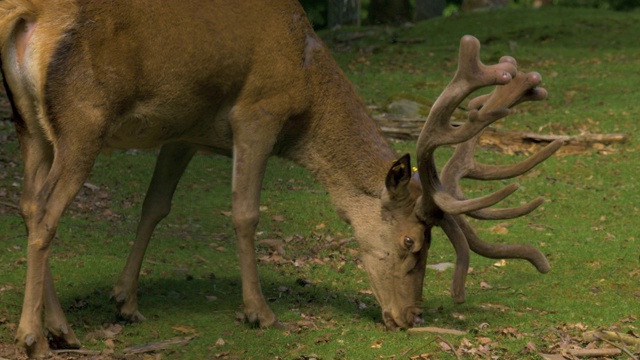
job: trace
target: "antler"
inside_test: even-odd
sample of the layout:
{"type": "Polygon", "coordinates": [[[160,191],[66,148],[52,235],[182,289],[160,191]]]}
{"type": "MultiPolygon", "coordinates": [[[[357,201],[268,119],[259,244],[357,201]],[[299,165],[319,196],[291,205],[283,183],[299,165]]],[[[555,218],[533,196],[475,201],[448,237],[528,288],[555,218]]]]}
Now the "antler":
{"type": "Polygon", "coordinates": [[[545,199],[540,197],[522,206],[502,209],[488,209],[514,192],[520,186],[514,183],[492,194],[469,200],[458,186],[461,178],[488,180],[512,178],[524,173],[549,157],[562,145],[561,141],[554,141],[536,154],[518,164],[506,166],[495,166],[478,163],[473,159],[474,149],[480,135],[486,127],[510,113],[510,108],[524,101],[534,101],[544,99],[548,93],[538,86],[541,82],[541,77],[537,72],[525,73],[517,71],[515,59],[503,56],[496,65],[486,66],[479,59],[480,42],[472,36],[466,36],[461,39],[458,68],[454,77],[434,104],[420,135],[417,146],[418,167],[423,190],[423,194],[418,215],[430,226],[440,226],[453,244],[457,256],[451,292],[455,302],[463,302],[465,298],[464,284],[469,264],[469,248],[481,255],[492,258],[520,258],[528,260],[541,272],[547,272],[550,268],[545,256],[539,250],[527,245],[495,245],[484,242],[479,238],[463,214],[479,219],[507,219],[525,215],[537,208],[545,199]],[[491,93],[474,98],[469,103],[468,121],[457,127],[451,126],[450,119],[453,112],[469,94],[480,88],[499,84],[491,93]],[[457,144],[456,150],[443,169],[439,178],[433,154],[439,146],[457,144]]]}

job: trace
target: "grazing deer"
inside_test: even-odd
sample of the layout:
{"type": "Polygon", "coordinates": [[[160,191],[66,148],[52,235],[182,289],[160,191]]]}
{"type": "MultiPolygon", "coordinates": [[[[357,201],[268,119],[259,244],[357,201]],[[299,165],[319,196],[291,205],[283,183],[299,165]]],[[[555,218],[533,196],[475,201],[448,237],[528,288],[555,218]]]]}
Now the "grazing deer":
{"type": "Polygon", "coordinates": [[[79,342],[67,322],[55,292],[47,255],[61,215],[88,177],[97,155],[104,149],[161,148],[143,208],[134,246],[113,292],[121,315],[131,320],[143,320],[137,306],[136,291],[142,258],[156,224],[169,213],[175,187],[188,164],[198,149],[225,154],[233,158],[232,213],[242,276],[242,291],[246,320],[264,327],[278,324],[261,291],[254,250],[255,229],[258,223],[260,191],[268,157],[275,155],[290,159],[311,170],[329,192],[340,216],[352,225],[372,287],[382,311],[382,319],[388,328],[405,328],[422,322],[422,287],[432,227],[441,226],[458,252],[452,290],[455,301],[462,302],[470,249],[488,257],[529,259],[542,273],[550,269],[545,257],[533,247],[516,245],[490,245],[481,241],[462,215],[497,219],[524,215],[539,205],[542,198],[515,209],[486,209],[516,190],[517,184],[481,199],[466,199],[457,184],[461,178],[491,179],[516,177],[550,156],[561,144],[556,142],[520,165],[501,168],[474,163],[472,151],[479,133],[521,101],[542,99],[547,93],[537,87],[541,81],[539,74],[517,72],[514,59],[505,56],[497,65],[485,66],[479,60],[479,42],[469,35],[462,39],[458,72],[434,105],[417,144],[418,174],[413,174],[408,154],[398,159],[324,45],[311,28],[297,0],[259,2],[194,0],[185,2],[146,0],[79,1],[73,0],[0,0],[0,60],[24,163],[24,180],[20,206],[28,232],[28,258],[24,302],[16,339],[30,357],[46,357],[50,348],[42,326],[41,311],[49,340],[59,347],[79,347],[79,342]],[[491,94],[471,100],[468,122],[456,128],[449,123],[450,114],[475,89],[500,84],[491,94]],[[440,176],[437,172],[432,155],[437,147],[461,143],[440,176]]]}

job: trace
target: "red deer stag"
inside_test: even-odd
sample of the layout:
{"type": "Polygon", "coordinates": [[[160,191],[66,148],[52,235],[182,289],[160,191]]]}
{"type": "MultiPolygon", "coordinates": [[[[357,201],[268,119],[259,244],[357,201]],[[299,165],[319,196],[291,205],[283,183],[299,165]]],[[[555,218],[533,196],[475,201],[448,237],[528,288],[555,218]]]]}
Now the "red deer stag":
{"type": "Polygon", "coordinates": [[[295,0],[261,2],[193,0],[188,2],[143,0],[81,1],[71,0],[0,0],[0,47],[2,72],[14,112],[14,119],[24,163],[24,179],[20,206],[28,233],[28,254],[25,297],[16,339],[30,357],[45,357],[49,351],[48,339],[59,347],[79,347],[79,342],[67,322],[55,292],[47,255],[61,215],[87,178],[98,154],[104,149],[161,148],[143,208],[134,246],[113,292],[121,315],[133,321],[144,319],[138,311],[136,295],[138,276],[144,253],[156,224],[169,213],[175,187],[188,164],[198,149],[233,157],[232,222],[236,235],[242,278],[242,294],[247,321],[264,327],[278,323],[261,292],[254,250],[255,229],[258,223],[260,191],[268,157],[274,155],[290,159],[311,170],[329,192],[340,215],[352,225],[361,249],[362,259],[388,328],[406,328],[422,321],[421,294],[432,226],[442,226],[458,254],[452,292],[456,301],[464,301],[464,282],[469,260],[469,248],[485,256],[528,259],[543,273],[550,269],[545,257],[532,246],[492,245],[480,241],[462,214],[483,218],[504,218],[524,215],[540,204],[540,199],[520,208],[496,210],[486,209],[516,189],[515,185],[488,197],[467,200],[457,186],[460,178],[494,179],[518,176],[549,156],[561,145],[557,142],[520,166],[501,168],[477,164],[472,159],[475,137],[484,127],[507,114],[508,108],[522,101],[544,98],[538,74],[517,72],[514,59],[505,57],[497,65],[485,66],[478,59],[479,44],[473,37],[462,38],[459,69],[454,79],[438,99],[420,137],[417,152],[420,177],[412,173],[408,155],[398,159],[369,116],[364,105],[309,24],[301,7],[295,0]],[[450,114],[472,90],[500,84],[492,94],[473,100],[468,122],[457,128],[449,124],[450,114]],[[438,146],[462,143],[439,178],[431,155],[438,146]]]}

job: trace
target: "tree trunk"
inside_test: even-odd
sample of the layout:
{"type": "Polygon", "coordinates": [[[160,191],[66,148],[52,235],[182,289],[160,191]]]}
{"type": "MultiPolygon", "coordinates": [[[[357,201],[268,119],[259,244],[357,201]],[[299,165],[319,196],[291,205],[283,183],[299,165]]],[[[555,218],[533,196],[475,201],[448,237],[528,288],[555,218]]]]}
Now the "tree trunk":
{"type": "Polygon", "coordinates": [[[360,0],[329,0],[328,13],[328,26],[330,29],[341,25],[360,25],[360,0]]]}
{"type": "Polygon", "coordinates": [[[415,17],[415,21],[420,21],[442,16],[446,4],[446,0],[416,0],[415,17]]]}
{"type": "Polygon", "coordinates": [[[412,9],[409,0],[371,0],[368,10],[368,23],[373,25],[382,24],[400,24],[405,22],[412,21],[412,9]]]}
{"type": "Polygon", "coordinates": [[[545,6],[552,6],[554,2],[554,0],[534,0],[532,6],[534,8],[539,8],[545,6]]]}

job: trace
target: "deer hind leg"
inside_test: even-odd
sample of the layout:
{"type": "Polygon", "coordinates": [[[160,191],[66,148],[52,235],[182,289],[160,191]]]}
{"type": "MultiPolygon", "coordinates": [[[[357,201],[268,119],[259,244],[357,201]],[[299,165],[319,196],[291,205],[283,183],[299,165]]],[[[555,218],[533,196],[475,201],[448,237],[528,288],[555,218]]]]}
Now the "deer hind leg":
{"type": "Polygon", "coordinates": [[[60,303],[56,294],[52,274],[47,260],[45,267],[44,298],[45,326],[50,344],[57,349],[80,348],[80,343],[71,327],[69,326],[60,303]]]}
{"type": "MultiPolygon", "coordinates": [[[[48,262],[49,249],[62,213],[75,196],[87,177],[99,150],[98,136],[94,141],[87,141],[90,145],[79,149],[75,141],[58,140],[55,150],[37,134],[30,134],[26,128],[18,131],[21,142],[21,150],[25,164],[25,175],[21,206],[28,233],[27,268],[25,292],[21,317],[16,336],[16,342],[24,347],[29,357],[45,357],[50,349],[43,333],[41,314],[44,307],[47,314],[45,318],[50,337],[59,346],[76,348],[79,342],[69,327],[56,296],[48,262]]],[[[89,139],[91,134],[84,134],[80,137],[68,137],[89,139]]]]}
{"type": "Polygon", "coordinates": [[[16,342],[26,347],[29,357],[38,357],[45,356],[49,350],[48,344],[45,340],[42,331],[40,320],[44,288],[51,288],[48,283],[54,281],[46,275],[45,270],[48,264],[40,259],[45,258],[48,249],[34,249],[30,225],[38,192],[42,187],[50,170],[53,156],[52,148],[46,144],[46,141],[39,132],[32,133],[25,127],[22,119],[17,119],[16,128],[20,140],[22,157],[24,162],[24,174],[20,206],[23,218],[27,226],[28,238],[28,265],[26,286],[21,319],[16,338],[16,342]],[[39,261],[34,262],[35,252],[42,252],[46,254],[39,254],[39,261]]]}
{"type": "Polygon", "coordinates": [[[119,316],[128,321],[137,322],[144,321],[145,317],[138,311],[137,294],[138,279],[144,255],[153,232],[158,223],[169,214],[171,207],[171,201],[177,185],[186,168],[197,150],[187,144],[175,143],[163,146],[158,157],[153,175],[143,204],[141,217],[138,227],[135,241],[123,271],[113,289],[112,296],[116,301],[119,311],[119,316]]]}

